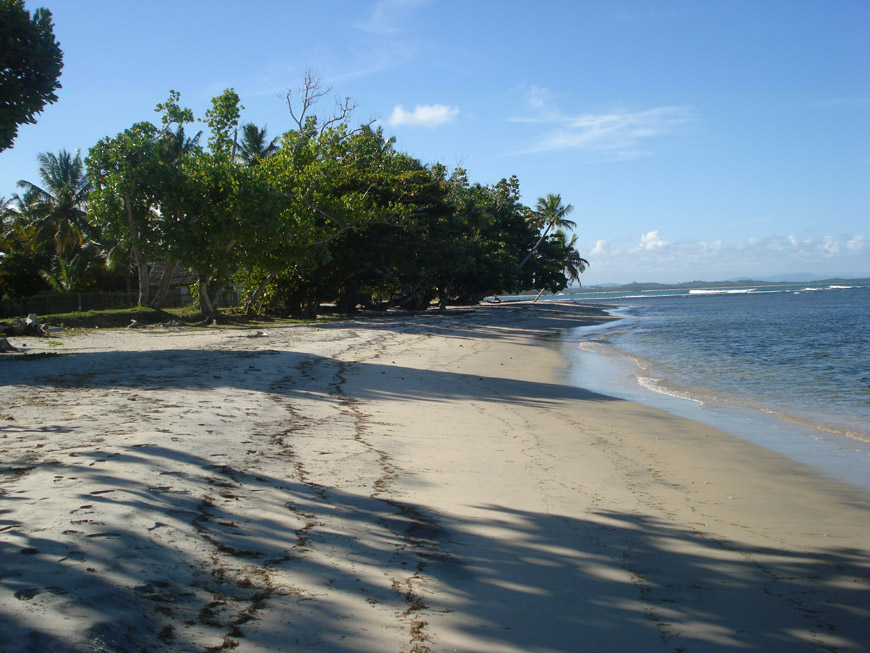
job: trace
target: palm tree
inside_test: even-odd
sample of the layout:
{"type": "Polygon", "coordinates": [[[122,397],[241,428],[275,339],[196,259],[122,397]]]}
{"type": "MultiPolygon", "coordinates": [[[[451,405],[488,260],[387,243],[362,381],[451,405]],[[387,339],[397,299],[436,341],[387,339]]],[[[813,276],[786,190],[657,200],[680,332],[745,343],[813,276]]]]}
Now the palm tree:
{"type": "Polygon", "coordinates": [[[50,239],[54,241],[57,256],[68,265],[85,242],[90,229],[87,219],[87,203],[91,185],[86,175],[84,164],[78,151],[75,156],[62,149],[58,154],[42,153],[37,156],[42,187],[22,179],[17,185],[24,190],[23,196],[14,196],[18,206],[18,221],[31,246],[50,239]]]}
{"type": "Polygon", "coordinates": [[[83,252],[80,252],[73,256],[69,263],[59,258],[55,260],[51,270],[40,270],[39,274],[49,285],[54,290],[59,293],[63,293],[76,291],[84,282],[88,265],[88,261],[83,252]]]}
{"type": "Polygon", "coordinates": [[[563,241],[565,249],[568,253],[563,261],[564,266],[564,270],[569,281],[580,282],[580,276],[590,265],[589,261],[581,257],[575,248],[578,238],[577,234],[573,234],[569,241],[563,231],[557,231],[555,235],[561,235],[561,240],[563,241]]]}
{"type": "Polygon", "coordinates": [[[237,147],[237,156],[246,166],[251,167],[256,165],[265,158],[277,152],[279,148],[277,144],[278,138],[276,137],[270,141],[268,140],[266,127],[260,128],[253,123],[247,123],[242,128],[242,137],[237,147]]]}
{"type": "MultiPolygon", "coordinates": [[[[557,244],[559,254],[557,259],[553,261],[561,270],[569,282],[580,282],[580,275],[590,266],[589,261],[581,257],[575,246],[578,240],[578,236],[574,233],[569,240],[563,229],[557,229],[551,236],[551,242],[557,244]]],[[[548,288],[545,287],[540,290],[534,301],[536,302],[548,288]]]]}
{"type": "Polygon", "coordinates": [[[537,251],[546,238],[550,230],[554,227],[561,229],[576,227],[576,223],[566,218],[574,209],[573,204],[563,205],[560,194],[550,194],[537,200],[536,208],[532,215],[532,224],[537,228],[544,228],[543,232],[536,244],[529,252],[519,266],[521,269],[537,251]]]}
{"type": "Polygon", "coordinates": [[[178,125],[174,132],[166,127],[163,132],[163,137],[170,147],[172,151],[179,155],[183,153],[190,153],[198,147],[200,138],[203,132],[199,131],[192,137],[187,137],[183,125],[178,125]]]}

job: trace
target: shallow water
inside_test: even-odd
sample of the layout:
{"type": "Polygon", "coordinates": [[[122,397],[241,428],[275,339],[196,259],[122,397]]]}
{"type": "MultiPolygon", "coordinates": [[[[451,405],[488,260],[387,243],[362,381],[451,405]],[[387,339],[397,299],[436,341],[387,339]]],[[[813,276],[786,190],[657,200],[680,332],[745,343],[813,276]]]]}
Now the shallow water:
{"type": "Polygon", "coordinates": [[[588,388],[661,407],[719,427],[864,486],[870,486],[870,283],[838,286],[800,285],[771,288],[747,288],[716,291],[660,291],[629,296],[578,294],[570,298],[617,306],[616,314],[625,318],[604,328],[576,329],[566,340],[564,353],[569,361],[565,380],[588,388]]]}

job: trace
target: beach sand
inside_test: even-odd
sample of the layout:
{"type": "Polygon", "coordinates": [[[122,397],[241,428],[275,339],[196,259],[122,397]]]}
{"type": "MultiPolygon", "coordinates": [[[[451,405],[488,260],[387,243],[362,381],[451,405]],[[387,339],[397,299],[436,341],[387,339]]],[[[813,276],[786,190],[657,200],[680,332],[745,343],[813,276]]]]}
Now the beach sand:
{"type": "Polygon", "coordinates": [[[62,356],[0,356],[0,651],[96,650],[385,651],[870,651],[870,495],[703,424],[557,383],[555,372],[562,363],[551,342],[558,330],[606,319],[596,308],[541,302],[273,328],[99,330],[12,343],[62,356]]]}

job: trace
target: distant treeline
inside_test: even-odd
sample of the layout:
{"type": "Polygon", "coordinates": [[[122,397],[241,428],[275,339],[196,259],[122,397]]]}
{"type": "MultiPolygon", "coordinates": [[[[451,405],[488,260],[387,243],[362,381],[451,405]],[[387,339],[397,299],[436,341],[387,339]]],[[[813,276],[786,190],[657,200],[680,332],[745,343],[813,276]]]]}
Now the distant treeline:
{"type": "Polygon", "coordinates": [[[439,304],[476,302],[489,294],[563,289],[588,266],[563,228],[575,225],[566,217],[572,209],[555,193],[539,199],[535,207],[522,205],[517,177],[504,178],[493,186],[470,182],[465,170],[421,161],[394,148],[394,141],[370,124],[350,127],[351,102],[345,101],[330,115],[316,115],[316,101],[327,93],[316,79],[307,75],[301,89],[286,96],[291,129],[273,140],[255,123],[240,125],[241,102],[232,88],[214,98],[203,120],[209,127],[208,144],[201,144],[202,133],[189,133],[194,116],[174,90],[157,108],[159,121],[138,123],[91,146],[85,159],[65,151],[39,155],[39,183],[19,182],[21,193],[4,202],[0,235],[0,296],[8,300],[47,291],[134,290],[140,304],[159,307],[179,270],[194,274],[192,288],[204,317],[217,315],[213,299],[227,285],[241,290],[245,309],[314,315],[322,303],[335,303],[342,310],[396,306],[417,309],[439,304]]]}

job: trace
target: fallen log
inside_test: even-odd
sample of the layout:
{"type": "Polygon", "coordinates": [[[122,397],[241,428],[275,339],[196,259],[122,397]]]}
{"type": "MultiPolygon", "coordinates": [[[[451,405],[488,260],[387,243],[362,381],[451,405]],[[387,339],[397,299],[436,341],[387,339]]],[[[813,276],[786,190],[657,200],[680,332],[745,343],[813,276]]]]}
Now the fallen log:
{"type": "Polygon", "coordinates": [[[17,318],[15,322],[0,322],[0,334],[9,337],[20,337],[24,336],[33,337],[48,337],[43,325],[39,323],[38,317],[34,314],[30,314],[25,319],[17,318]]]}
{"type": "Polygon", "coordinates": [[[11,345],[6,338],[0,338],[0,353],[14,352],[19,350],[11,345]]]}

